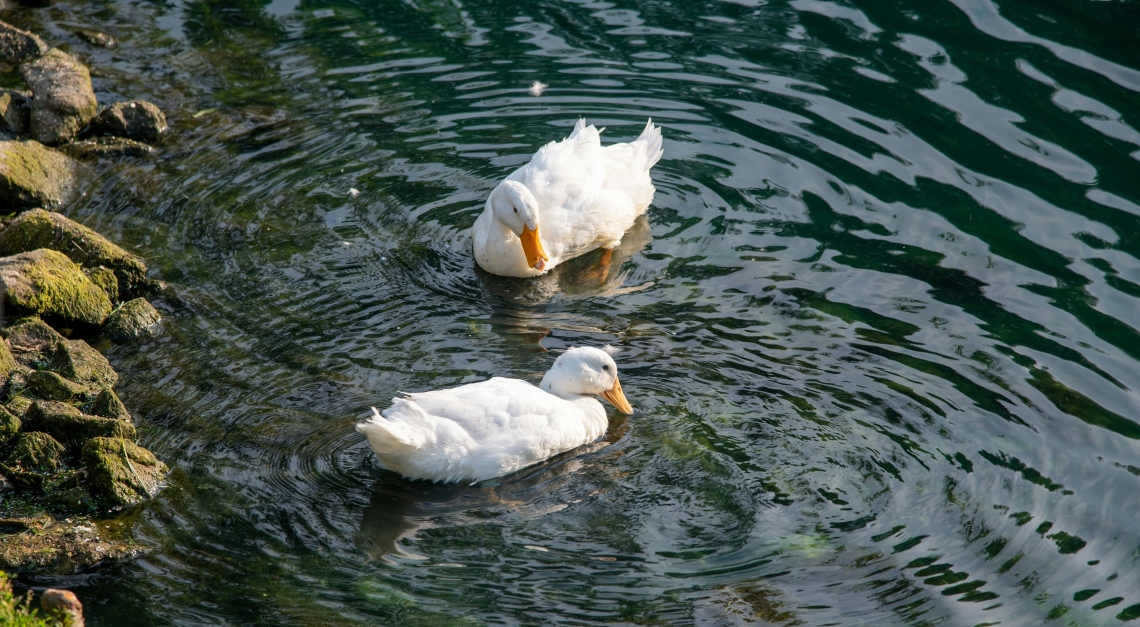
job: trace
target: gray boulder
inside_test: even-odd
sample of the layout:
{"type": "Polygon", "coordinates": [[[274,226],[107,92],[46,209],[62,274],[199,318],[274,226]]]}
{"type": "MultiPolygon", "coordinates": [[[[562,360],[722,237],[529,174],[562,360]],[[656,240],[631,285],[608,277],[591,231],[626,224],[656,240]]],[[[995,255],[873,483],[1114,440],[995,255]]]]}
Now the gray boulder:
{"type": "Polygon", "coordinates": [[[123,304],[110,315],[103,331],[103,336],[112,340],[119,340],[135,338],[150,334],[161,319],[159,312],[147,301],[142,298],[136,298],[123,304]]]}
{"type": "Polygon", "coordinates": [[[4,302],[16,309],[88,325],[102,325],[112,310],[112,305],[105,292],[89,279],[80,267],[61,253],[53,250],[42,249],[0,258],[0,288],[4,302]]]}
{"type": "Polygon", "coordinates": [[[71,138],[88,124],[97,112],[97,102],[92,88],[89,69],[73,57],[57,49],[53,48],[36,61],[20,66],[20,73],[33,93],[30,120],[30,134],[32,138],[47,144],[56,144],[71,138]]]}
{"type": "Polygon", "coordinates": [[[74,196],[78,164],[71,158],[34,141],[0,141],[0,206],[7,210],[17,210],[38,207],[53,207],[65,204],[74,196]]]}
{"type": "Polygon", "coordinates": [[[148,142],[156,142],[167,129],[166,118],[159,108],[150,102],[140,100],[136,101],[115,103],[107,107],[94,118],[85,134],[100,136],[107,135],[132,138],[148,142]]]}
{"type": "Polygon", "coordinates": [[[18,64],[34,60],[48,52],[49,46],[40,38],[34,34],[14,27],[0,20],[0,63],[18,64]]]}

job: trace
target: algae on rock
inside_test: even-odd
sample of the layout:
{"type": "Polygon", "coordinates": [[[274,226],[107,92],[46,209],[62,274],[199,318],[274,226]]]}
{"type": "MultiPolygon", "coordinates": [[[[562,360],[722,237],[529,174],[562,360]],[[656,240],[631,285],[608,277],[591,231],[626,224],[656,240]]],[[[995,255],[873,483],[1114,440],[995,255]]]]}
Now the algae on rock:
{"type": "Polygon", "coordinates": [[[83,384],[112,387],[118,382],[118,375],[104,356],[82,340],[64,340],[58,344],[55,353],[48,368],[73,381],[83,384]]]}
{"type": "Polygon", "coordinates": [[[74,197],[78,168],[78,163],[63,153],[53,150],[35,141],[0,141],[0,205],[7,209],[28,209],[36,207],[56,207],[67,203],[74,197]]]}
{"type": "Polygon", "coordinates": [[[4,294],[4,300],[11,306],[41,315],[89,325],[101,325],[112,311],[112,306],[106,294],[86,276],[77,265],[60,252],[45,249],[0,258],[0,288],[4,294]]]}
{"type": "Polygon", "coordinates": [[[124,303],[109,316],[103,331],[103,336],[113,340],[129,339],[148,335],[161,320],[160,314],[148,301],[142,298],[137,298],[124,303]]]}
{"type": "Polygon", "coordinates": [[[24,431],[41,431],[53,436],[67,446],[79,447],[92,438],[103,437],[134,438],[136,429],[129,422],[82,414],[78,409],[65,403],[55,401],[35,400],[24,415],[24,431]]]}
{"type": "Polygon", "coordinates": [[[146,278],[147,268],[140,258],[128,252],[91,229],[58,213],[42,210],[32,210],[17,216],[0,234],[0,255],[11,255],[43,248],[56,250],[65,254],[73,261],[93,271],[101,266],[114,271],[120,292],[124,297],[137,289],[146,278]]]}
{"type": "Polygon", "coordinates": [[[75,397],[89,391],[84,386],[66,379],[58,374],[47,370],[30,372],[27,376],[27,387],[38,397],[45,400],[64,401],[70,401],[75,397]]]}
{"type": "Polygon", "coordinates": [[[91,489],[96,496],[105,502],[119,507],[132,505],[154,497],[160,489],[167,467],[149,451],[124,439],[99,437],[91,440],[83,447],[82,456],[89,477],[91,489]]]}

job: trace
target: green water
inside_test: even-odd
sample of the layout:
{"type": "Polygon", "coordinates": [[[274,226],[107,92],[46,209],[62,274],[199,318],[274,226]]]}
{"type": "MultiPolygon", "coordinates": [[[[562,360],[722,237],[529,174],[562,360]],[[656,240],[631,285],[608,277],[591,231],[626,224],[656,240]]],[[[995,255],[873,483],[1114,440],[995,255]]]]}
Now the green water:
{"type": "Polygon", "coordinates": [[[88,625],[1040,625],[1114,625],[1140,617],[1140,128],[1140,6],[1134,2],[733,0],[555,1],[98,0],[1,14],[85,55],[102,102],[147,97],[167,109],[174,132],[156,159],[103,162],[90,173],[86,197],[66,212],[146,255],[169,289],[157,302],[167,320],[158,338],[110,350],[144,443],[175,469],[162,498],[130,514],[130,534],[151,550],[141,559],[68,580],[88,606],[88,625]],[[395,395],[507,375],[535,380],[568,345],[616,345],[624,389],[639,413],[613,419],[605,441],[488,485],[452,487],[407,482],[379,470],[353,423],[395,395]],[[605,128],[604,141],[629,140],[650,117],[665,130],[665,158],[655,167],[656,201],[608,268],[589,255],[547,279],[528,282],[491,278],[473,267],[468,230],[493,186],[545,142],[564,137],[580,115],[605,128]],[[93,49],[69,33],[76,26],[98,26],[123,40],[114,51],[93,49]],[[526,94],[535,79],[551,85],[541,98],[526,94]]]}

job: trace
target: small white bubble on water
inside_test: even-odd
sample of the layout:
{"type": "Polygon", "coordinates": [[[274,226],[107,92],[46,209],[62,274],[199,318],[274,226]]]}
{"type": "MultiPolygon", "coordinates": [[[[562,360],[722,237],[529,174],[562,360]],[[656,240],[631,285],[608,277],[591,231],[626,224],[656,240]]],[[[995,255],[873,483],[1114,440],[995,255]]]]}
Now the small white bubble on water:
{"type": "Polygon", "coordinates": [[[355,188],[351,188],[348,192],[349,196],[354,198],[358,196],[361,192],[355,188]]]}
{"type": "Polygon", "coordinates": [[[549,85],[543,83],[539,81],[534,81],[527,91],[532,96],[541,96],[545,90],[549,85]]]}

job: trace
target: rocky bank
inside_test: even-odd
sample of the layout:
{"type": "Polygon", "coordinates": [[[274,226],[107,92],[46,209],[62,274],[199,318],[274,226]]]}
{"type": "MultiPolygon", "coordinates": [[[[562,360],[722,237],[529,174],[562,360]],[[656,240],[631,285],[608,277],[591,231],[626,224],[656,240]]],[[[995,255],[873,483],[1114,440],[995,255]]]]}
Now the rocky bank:
{"type": "Polygon", "coordinates": [[[29,90],[0,89],[0,571],[57,574],[83,572],[102,562],[136,556],[138,548],[117,540],[107,530],[115,512],[152,498],[162,489],[168,467],[137,443],[134,419],[114,391],[119,375],[92,343],[129,340],[155,331],[161,316],[146,299],[160,284],[148,277],[144,260],[58,212],[75,198],[85,172],[84,159],[148,156],[167,128],[162,110],[146,101],[114,103],[99,110],[88,68],[71,54],[50,46],[36,35],[0,21],[0,71],[17,72],[29,90]]]}

